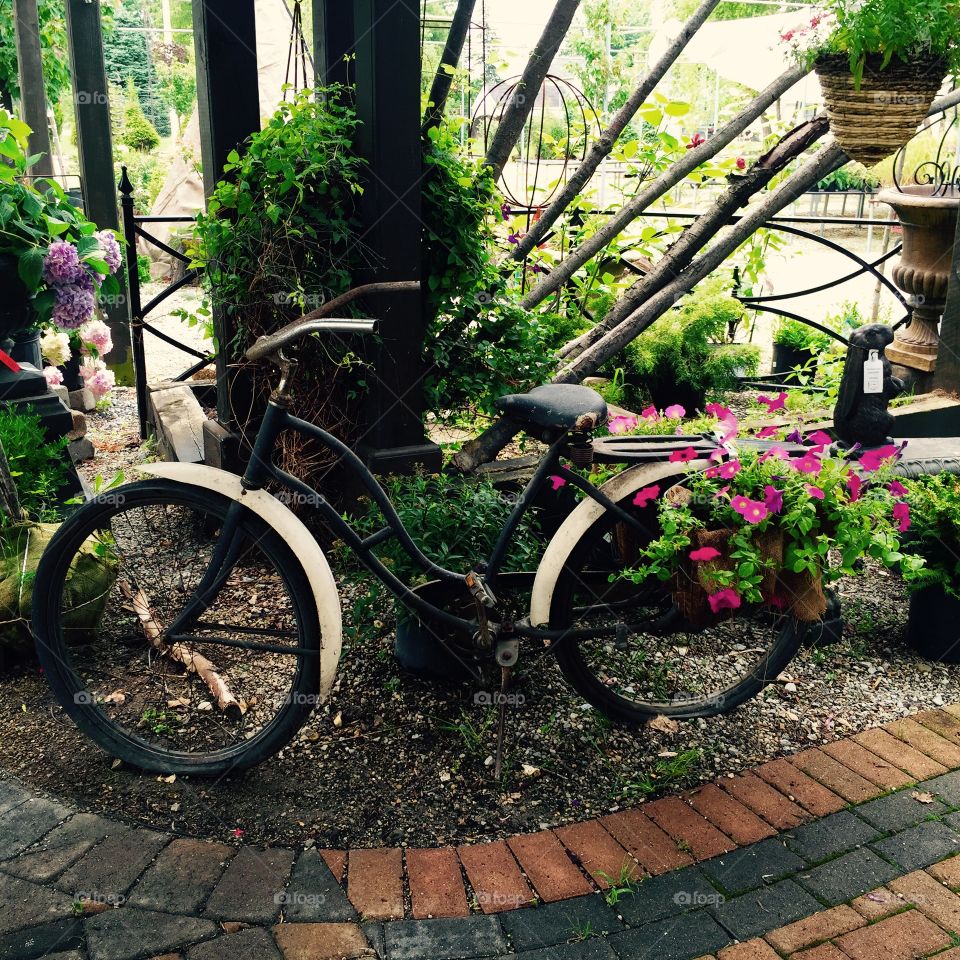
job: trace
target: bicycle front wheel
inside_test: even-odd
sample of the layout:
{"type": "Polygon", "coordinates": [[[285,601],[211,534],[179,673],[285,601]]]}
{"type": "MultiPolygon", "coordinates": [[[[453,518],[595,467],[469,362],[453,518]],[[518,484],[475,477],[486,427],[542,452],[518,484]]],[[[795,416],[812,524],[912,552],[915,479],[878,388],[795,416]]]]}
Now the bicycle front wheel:
{"type": "Polygon", "coordinates": [[[33,624],[38,655],[56,698],[81,730],[111,754],[147,771],[216,776],[257,764],[285,746],[304,722],[318,697],[320,633],[311,587],[299,561],[279,535],[248,510],[242,512],[229,561],[211,598],[172,634],[168,631],[194,597],[208,569],[232,500],[209,491],[165,480],[150,480],[121,487],[84,505],[59,528],[40,561],[33,593],[33,624]]]}
{"type": "Polygon", "coordinates": [[[638,551],[658,534],[655,503],[639,508],[628,498],[619,504],[645,525],[641,532],[608,514],[598,519],[575,546],[555,585],[550,615],[550,629],[572,631],[555,648],[558,663],[567,680],[591,705],[610,717],[633,725],[663,715],[681,720],[723,714],[755,695],[782,672],[798,649],[802,635],[795,619],[766,607],[751,608],[696,631],[679,616],[666,585],[652,577],[638,584],[620,575],[638,564],[638,551]]]}

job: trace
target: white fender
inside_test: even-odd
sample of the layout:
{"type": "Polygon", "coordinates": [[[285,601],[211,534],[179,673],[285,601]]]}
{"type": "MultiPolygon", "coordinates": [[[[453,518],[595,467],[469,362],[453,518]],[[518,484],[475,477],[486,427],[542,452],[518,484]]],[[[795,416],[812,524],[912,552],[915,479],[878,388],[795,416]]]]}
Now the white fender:
{"type": "Polygon", "coordinates": [[[210,490],[239,502],[259,516],[282,537],[299,561],[310,584],[318,613],[321,636],[320,675],[320,699],[326,700],[334,683],[342,647],[342,615],[337,587],[327,559],[313,536],[290,509],[264,490],[249,491],[242,487],[240,477],[206,465],[170,462],[138,465],[139,472],[210,490]]]}
{"type": "MultiPolygon", "coordinates": [[[[531,597],[530,624],[536,628],[548,625],[556,583],[567,561],[580,539],[605,512],[604,506],[587,496],[570,514],[550,541],[538,567],[531,597]]],[[[683,471],[684,464],[661,462],[631,468],[610,479],[598,489],[613,502],[618,503],[637,491],[683,471]]],[[[695,470],[708,467],[708,461],[702,460],[685,465],[695,470]]]]}

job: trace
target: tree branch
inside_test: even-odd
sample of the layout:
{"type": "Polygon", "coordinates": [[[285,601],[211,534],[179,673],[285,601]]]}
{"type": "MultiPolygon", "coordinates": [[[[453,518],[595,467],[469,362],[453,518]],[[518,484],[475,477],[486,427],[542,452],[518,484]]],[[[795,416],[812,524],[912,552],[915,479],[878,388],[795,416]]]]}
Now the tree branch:
{"type": "Polygon", "coordinates": [[[443,53],[430,91],[429,100],[422,127],[422,135],[427,138],[430,130],[436,128],[443,119],[447,100],[455,72],[459,65],[464,45],[470,29],[477,0],[459,0],[458,5],[453,17],[443,53]]]}
{"type": "Polygon", "coordinates": [[[574,172],[564,189],[531,227],[512,253],[513,260],[522,261],[546,235],[549,229],[576,198],[593,176],[605,158],[610,155],[618,139],[660,81],[721,0],[704,0],[662,56],[651,68],[630,97],[612,119],[585,159],[574,172]]]}
{"type": "Polygon", "coordinates": [[[558,51],[566,36],[574,16],[579,7],[580,0],[558,0],[537,45],[531,55],[520,80],[508,103],[487,154],[486,162],[493,170],[495,178],[499,178],[512,152],[533,109],[538,93],[558,51]]]}

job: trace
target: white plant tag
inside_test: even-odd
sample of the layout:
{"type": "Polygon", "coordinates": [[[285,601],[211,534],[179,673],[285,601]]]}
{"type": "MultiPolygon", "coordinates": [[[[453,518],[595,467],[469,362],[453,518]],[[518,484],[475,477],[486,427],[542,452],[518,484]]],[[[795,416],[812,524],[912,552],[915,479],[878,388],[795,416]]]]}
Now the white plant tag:
{"type": "Polygon", "coordinates": [[[872,350],[869,355],[869,359],[864,362],[864,394],[877,394],[883,392],[883,381],[884,377],[883,362],[879,358],[878,351],[872,350]]]}

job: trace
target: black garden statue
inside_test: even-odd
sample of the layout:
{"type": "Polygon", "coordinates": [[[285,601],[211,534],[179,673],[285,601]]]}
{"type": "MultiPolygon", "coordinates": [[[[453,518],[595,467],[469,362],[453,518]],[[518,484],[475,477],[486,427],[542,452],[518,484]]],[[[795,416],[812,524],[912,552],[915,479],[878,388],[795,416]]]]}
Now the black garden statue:
{"type": "Polygon", "coordinates": [[[845,448],[858,444],[865,448],[880,446],[891,442],[893,418],[888,409],[889,401],[903,391],[903,383],[892,375],[890,362],[885,355],[885,348],[895,339],[892,327],[876,323],[860,327],[851,334],[834,416],[835,431],[841,446],[845,448]]]}

